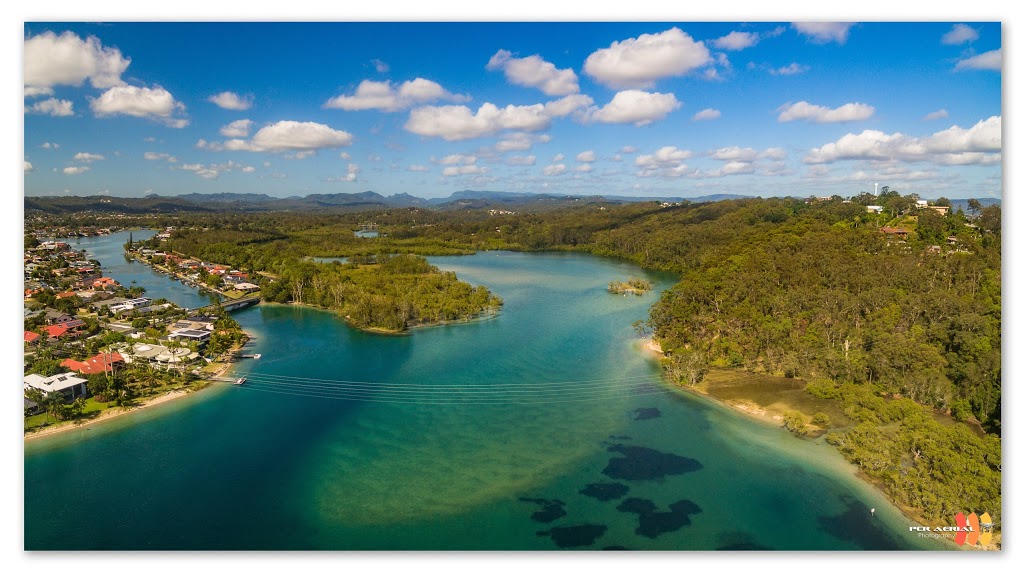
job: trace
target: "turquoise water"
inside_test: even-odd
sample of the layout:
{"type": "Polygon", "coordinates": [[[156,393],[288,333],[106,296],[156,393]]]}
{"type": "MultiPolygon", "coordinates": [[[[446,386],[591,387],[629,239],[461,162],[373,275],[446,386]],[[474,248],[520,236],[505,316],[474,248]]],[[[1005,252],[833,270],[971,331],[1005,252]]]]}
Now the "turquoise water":
{"type": "Polygon", "coordinates": [[[136,241],[148,239],[157,233],[153,230],[136,230],[119,232],[105,236],[65,239],[74,249],[88,251],[89,257],[100,261],[104,275],[113,278],[127,288],[135,284],[146,288],[145,296],[153,299],[164,298],[184,308],[197,308],[219,301],[217,295],[211,293],[200,295],[197,290],[156,271],[144,264],[124,257],[124,245],[128,240],[130,235],[136,241]]]}
{"type": "Polygon", "coordinates": [[[913,549],[935,544],[908,535],[908,522],[873,489],[853,478],[848,465],[831,448],[746,419],[702,399],[679,394],[662,384],[657,363],[642,351],[632,325],[674,280],[622,262],[583,255],[494,253],[430,259],[468,282],[485,284],[505,300],[501,314],[488,320],[415,330],[404,336],[373,335],[351,330],[332,313],[306,308],[264,304],[233,316],[255,337],[247,348],[264,356],[238,364],[235,373],[248,377],[245,386],[216,386],[186,398],[68,434],[28,442],[25,457],[25,546],[29,549],[455,549],[545,550],[620,547],[635,549],[913,549]],[[656,289],[643,297],[609,295],[607,283],[633,275],[650,279],[656,289]]]}

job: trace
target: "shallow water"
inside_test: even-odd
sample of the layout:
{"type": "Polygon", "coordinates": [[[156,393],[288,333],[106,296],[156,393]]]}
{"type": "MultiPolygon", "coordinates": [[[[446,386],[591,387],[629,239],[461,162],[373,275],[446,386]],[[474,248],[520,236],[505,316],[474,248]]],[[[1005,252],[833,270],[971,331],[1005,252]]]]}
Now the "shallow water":
{"type": "Polygon", "coordinates": [[[644,353],[631,326],[673,281],[671,276],[645,272],[628,263],[584,255],[492,252],[430,260],[473,284],[484,284],[506,301],[500,315],[483,321],[414,330],[403,336],[374,335],[352,330],[330,312],[271,304],[244,310],[234,316],[255,338],[247,348],[264,356],[237,364],[236,373],[249,379],[243,387],[219,386],[189,398],[66,436],[28,442],[25,461],[25,544],[28,549],[561,549],[684,549],[751,548],[800,549],[917,548],[935,544],[907,535],[908,521],[876,491],[854,478],[849,465],[831,448],[752,421],[700,398],[681,394],[662,383],[657,363],[644,353]],[[609,295],[606,284],[630,276],[646,277],[656,288],[642,297],[609,295]],[[588,485],[625,485],[596,488],[605,498],[595,498],[588,485]],[[618,509],[628,497],[643,505],[618,509]]]}

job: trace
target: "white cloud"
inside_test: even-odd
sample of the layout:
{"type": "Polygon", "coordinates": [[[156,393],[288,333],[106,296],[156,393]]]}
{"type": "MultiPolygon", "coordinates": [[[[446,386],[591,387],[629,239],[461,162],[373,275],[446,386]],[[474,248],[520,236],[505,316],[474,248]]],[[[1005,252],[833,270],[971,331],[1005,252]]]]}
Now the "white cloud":
{"type": "Polygon", "coordinates": [[[196,144],[197,148],[218,151],[289,152],[295,158],[305,157],[320,149],[336,148],[350,145],[353,140],[352,134],[318,123],[283,120],[262,128],[249,140],[237,138],[228,140],[222,143],[211,142],[201,139],[196,144]]]}
{"type": "Polygon", "coordinates": [[[468,175],[482,174],[488,172],[487,168],[480,167],[475,165],[462,165],[460,166],[449,166],[443,169],[442,176],[446,177],[468,175]]]}
{"type": "Polygon", "coordinates": [[[252,104],[252,97],[244,98],[233,92],[229,91],[225,91],[208,97],[208,101],[211,102],[224,109],[240,111],[248,110],[252,104]]]}
{"type": "Polygon", "coordinates": [[[932,120],[948,118],[949,115],[946,109],[943,108],[930,113],[924,116],[923,120],[929,121],[932,120]]]}
{"type": "Polygon", "coordinates": [[[377,59],[372,59],[371,62],[378,73],[387,73],[390,69],[389,65],[385,62],[381,60],[377,59]]]}
{"type": "Polygon", "coordinates": [[[643,177],[657,176],[676,177],[687,174],[690,170],[684,162],[692,156],[692,151],[679,149],[674,146],[666,146],[657,150],[654,154],[637,156],[634,163],[640,169],[637,173],[638,176],[643,177]]]}
{"type": "Polygon", "coordinates": [[[798,32],[807,36],[815,43],[822,43],[835,42],[841,45],[845,44],[850,29],[854,23],[831,22],[795,22],[791,24],[798,32]]]}
{"type": "Polygon", "coordinates": [[[25,106],[25,113],[45,114],[56,117],[73,116],[73,103],[68,100],[59,100],[54,98],[50,98],[42,101],[36,102],[31,106],[25,106]]]}
{"type": "Polygon", "coordinates": [[[57,143],[45,142],[39,146],[41,147],[41,148],[49,150],[55,150],[60,148],[60,144],[57,143]]]}
{"type": "Polygon", "coordinates": [[[994,116],[977,123],[968,130],[955,126],[926,137],[916,138],[899,133],[889,134],[875,130],[866,130],[858,134],[847,134],[836,141],[810,150],[803,162],[810,164],[832,163],[841,160],[897,160],[906,162],[927,161],[948,165],[981,164],[985,165],[998,164],[1001,159],[1001,116],[994,116]]]}
{"type": "Polygon", "coordinates": [[[750,174],[755,173],[755,167],[753,163],[746,161],[737,161],[728,162],[722,166],[713,170],[701,171],[695,171],[686,175],[691,178],[718,178],[735,175],[750,174]]]}
{"type": "Polygon", "coordinates": [[[240,170],[244,173],[252,173],[256,171],[256,168],[252,166],[245,166],[240,170]]]}
{"type": "Polygon", "coordinates": [[[28,161],[26,160],[22,162],[24,163],[23,170],[25,172],[29,172],[34,170],[34,169],[33,165],[28,161]]]}
{"type": "Polygon", "coordinates": [[[70,166],[64,168],[63,171],[64,174],[73,175],[78,175],[90,170],[90,166],[70,166]]]}
{"type": "Polygon", "coordinates": [[[188,120],[183,118],[176,118],[174,115],[184,113],[185,106],[179,102],[166,90],[160,87],[150,88],[131,86],[116,86],[106,91],[98,98],[91,101],[90,106],[97,117],[104,117],[120,114],[156,120],[175,128],[182,128],[188,124],[188,120]]]}
{"type": "Polygon", "coordinates": [[[98,38],[91,36],[84,40],[69,30],[58,36],[50,30],[41,34],[27,38],[24,42],[24,82],[27,96],[30,90],[35,94],[56,85],[80,86],[88,78],[93,88],[104,89],[124,84],[120,77],[132,60],[123,57],[117,48],[103,46],[98,38]]]}
{"type": "Polygon", "coordinates": [[[220,134],[226,137],[235,138],[243,138],[248,136],[252,125],[254,121],[247,119],[242,119],[230,123],[224,126],[220,130],[220,134]]]}
{"type": "Polygon", "coordinates": [[[444,157],[439,162],[443,165],[456,165],[460,164],[465,165],[471,165],[476,163],[477,159],[474,155],[453,154],[444,157]]]}
{"type": "Polygon", "coordinates": [[[781,160],[786,159],[787,155],[786,151],[782,148],[778,147],[773,147],[763,150],[758,156],[758,158],[774,160],[781,160]]]}
{"type": "Polygon", "coordinates": [[[54,92],[52,88],[48,87],[39,87],[25,86],[23,97],[28,98],[37,97],[47,95],[53,95],[54,92]]]}
{"type": "Polygon", "coordinates": [[[79,152],[74,155],[73,160],[87,163],[102,160],[106,159],[102,155],[83,152],[79,152]]]}
{"type": "Polygon", "coordinates": [[[351,163],[347,167],[347,171],[345,176],[340,178],[328,178],[328,181],[333,182],[353,182],[357,181],[360,168],[357,164],[351,163]]]}
{"type": "Polygon", "coordinates": [[[804,65],[794,62],[790,64],[779,68],[772,68],[768,71],[773,75],[793,75],[803,73],[809,70],[809,66],[804,65]]]}
{"type": "Polygon", "coordinates": [[[150,161],[161,160],[165,160],[170,163],[175,163],[178,161],[177,158],[166,153],[146,152],[144,154],[144,159],[150,161]]]}
{"type": "Polygon", "coordinates": [[[430,172],[430,167],[423,165],[414,165],[416,164],[408,166],[407,170],[413,172],[430,172]]]}
{"type": "Polygon", "coordinates": [[[757,33],[743,32],[737,31],[733,31],[726,35],[712,41],[713,45],[719,49],[737,51],[756,45],[759,41],[759,37],[757,33]]]}
{"type": "Polygon", "coordinates": [[[530,155],[528,156],[512,156],[506,159],[506,163],[509,165],[518,166],[531,166],[535,165],[536,161],[536,155],[530,155]]]}
{"type": "Polygon", "coordinates": [[[631,146],[627,145],[620,148],[619,152],[623,154],[632,154],[637,152],[638,150],[635,146],[631,146]]]}
{"type": "Polygon", "coordinates": [[[582,164],[574,168],[575,172],[582,173],[588,173],[592,171],[593,167],[589,164],[582,164]]]}
{"type": "Polygon", "coordinates": [[[457,105],[439,106],[425,106],[411,110],[407,121],[404,126],[407,131],[423,136],[440,137],[449,141],[454,141],[480,137],[494,134],[504,130],[514,130],[531,132],[546,129],[554,118],[565,116],[589,105],[593,102],[589,97],[580,95],[571,95],[564,98],[544,104],[498,107],[491,103],[484,103],[475,113],[466,106],[457,105]]]}
{"type": "Polygon", "coordinates": [[[798,120],[805,120],[817,123],[832,123],[865,120],[873,116],[875,110],[872,106],[861,103],[848,103],[832,110],[823,106],[811,104],[805,101],[801,101],[794,104],[785,104],[778,109],[779,113],[778,122],[788,122],[798,120]]]}
{"type": "Polygon", "coordinates": [[[324,108],[335,108],[350,111],[369,110],[373,109],[388,112],[393,112],[405,109],[415,105],[442,99],[459,102],[468,100],[468,96],[451,94],[438,83],[422,78],[411,80],[394,87],[389,80],[383,81],[362,80],[353,95],[341,95],[330,99],[324,104],[324,108]]]}
{"type": "Polygon", "coordinates": [[[585,73],[601,83],[613,88],[644,88],[653,86],[656,80],[664,77],[679,76],[711,62],[710,52],[703,42],[698,42],[678,28],[673,28],[658,34],[645,34],[618,42],[613,42],[608,48],[600,49],[589,55],[584,64],[585,73]]]}
{"type": "Polygon", "coordinates": [[[959,60],[955,66],[954,71],[969,70],[990,70],[1001,71],[1002,67],[1001,49],[997,49],[974,56],[959,60]]]}
{"type": "Polygon", "coordinates": [[[712,120],[717,119],[721,117],[721,113],[718,109],[711,108],[701,110],[692,116],[692,120],[695,121],[712,120]]]}
{"type": "Polygon", "coordinates": [[[515,58],[510,51],[501,49],[491,57],[486,67],[489,70],[502,70],[510,83],[518,85],[537,88],[547,95],[552,96],[560,96],[572,94],[579,92],[578,78],[572,69],[558,69],[551,63],[544,60],[538,55],[534,55],[523,58],[515,58]]]}
{"type": "Polygon", "coordinates": [[[742,148],[734,146],[717,149],[710,154],[713,159],[726,161],[733,160],[747,162],[754,160],[758,154],[756,150],[752,148],[742,148]]]}
{"type": "Polygon", "coordinates": [[[550,142],[551,138],[548,134],[536,135],[523,132],[518,132],[507,135],[496,143],[494,148],[497,152],[518,151],[523,151],[530,150],[535,143],[545,143],[550,142]]]}
{"type": "Polygon", "coordinates": [[[565,159],[565,155],[561,153],[557,153],[552,159],[551,162],[553,163],[557,163],[561,162],[565,159]]]}
{"type": "Polygon", "coordinates": [[[587,150],[576,155],[576,161],[579,162],[590,163],[596,161],[596,154],[591,150],[587,150]]]}
{"type": "Polygon", "coordinates": [[[953,25],[952,29],[942,36],[941,43],[949,45],[959,45],[977,40],[979,36],[977,30],[965,24],[960,23],[953,25]]]}
{"type": "Polygon", "coordinates": [[[601,108],[588,110],[586,114],[586,119],[606,123],[631,123],[637,126],[643,126],[664,118],[671,112],[683,106],[672,93],[651,93],[638,90],[625,90],[617,93],[610,102],[601,108]]]}
{"type": "Polygon", "coordinates": [[[562,174],[566,172],[566,164],[552,164],[547,166],[543,170],[543,174],[546,176],[557,176],[562,174]]]}

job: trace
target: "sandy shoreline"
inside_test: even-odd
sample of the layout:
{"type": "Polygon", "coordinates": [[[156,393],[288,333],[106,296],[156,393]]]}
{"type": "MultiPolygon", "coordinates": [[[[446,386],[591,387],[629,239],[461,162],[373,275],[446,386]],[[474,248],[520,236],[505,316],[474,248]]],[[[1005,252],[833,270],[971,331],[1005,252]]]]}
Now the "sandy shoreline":
{"type": "MultiPolygon", "coordinates": [[[[51,436],[88,426],[171,401],[202,390],[184,389],[176,389],[157,396],[147,397],[141,400],[139,404],[128,407],[112,407],[102,411],[99,415],[94,418],[74,420],[48,426],[24,435],[24,441],[30,441],[38,438],[51,436]]],[[[221,376],[231,369],[232,363],[225,363],[215,372],[204,376],[201,380],[208,380],[212,378],[221,376]]],[[[236,346],[229,349],[228,354],[236,352],[242,346],[236,346]]]]}
{"type": "Polygon", "coordinates": [[[161,395],[147,398],[137,405],[129,407],[115,408],[109,408],[103,411],[95,418],[75,420],[55,425],[48,426],[40,430],[34,431],[24,435],[24,440],[29,441],[37,438],[49,436],[77,429],[108,420],[167,402],[190,394],[192,390],[174,390],[161,395]]]}

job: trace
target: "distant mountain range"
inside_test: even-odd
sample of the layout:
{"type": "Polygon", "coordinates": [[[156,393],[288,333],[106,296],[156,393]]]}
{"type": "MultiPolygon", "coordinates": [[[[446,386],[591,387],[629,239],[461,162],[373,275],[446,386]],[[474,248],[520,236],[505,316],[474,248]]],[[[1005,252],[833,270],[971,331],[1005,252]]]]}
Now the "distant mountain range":
{"type": "MultiPolygon", "coordinates": [[[[670,197],[596,196],[582,195],[578,196],[544,193],[463,190],[455,192],[445,198],[421,198],[404,193],[386,196],[370,191],[355,193],[316,194],[279,198],[263,194],[237,193],[189,194],[174,196],[151,195],[139,198],[127,198],[107,196],[51,196],[25,197],[24,205],[26,213],[35,210],[51,213],[87,211],[135,214],[156,213],[241,211],[250,212],[289,210],[300,211],[357,211],[390,208],[426,207],[441,210],[477,209],[494,207],[504,209],[514,208],[535,210],[554,209],[562,206],[597,203],[617,204],[646,201],[699,203],[750,197],[736,194],[718,194],[692,198],[670,197]]],[[[951,200],[954,211],[958,208],[968,211],[966,199],[951,200]]],[[[1000,204],[1000,199],[978,198],[981,205],[1000,204]]]]}

